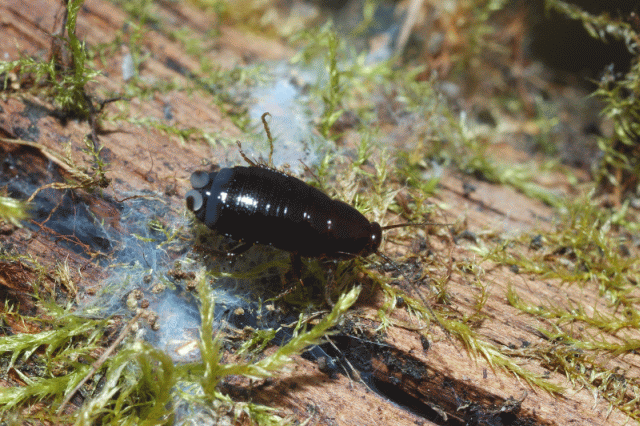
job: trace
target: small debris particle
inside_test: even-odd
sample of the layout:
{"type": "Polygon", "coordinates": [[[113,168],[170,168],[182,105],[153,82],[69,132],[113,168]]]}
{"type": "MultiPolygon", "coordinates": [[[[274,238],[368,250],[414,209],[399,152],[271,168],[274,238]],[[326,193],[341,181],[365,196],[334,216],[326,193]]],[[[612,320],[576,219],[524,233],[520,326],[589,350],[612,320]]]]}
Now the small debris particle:
{"type": "Polygon", "coordinates": [[[529,246],[531,250],[538,250],[542,248],[544,244],[543,237],[540,233],[533,238],[532,239],[529,246]]]}
{"type": "Polygon", "coordinates": [[[151,288],[151,292],[154,294],[157,294],[163,292],[166,288],[165,284],[159,283],[157,284],[151,288]]]}

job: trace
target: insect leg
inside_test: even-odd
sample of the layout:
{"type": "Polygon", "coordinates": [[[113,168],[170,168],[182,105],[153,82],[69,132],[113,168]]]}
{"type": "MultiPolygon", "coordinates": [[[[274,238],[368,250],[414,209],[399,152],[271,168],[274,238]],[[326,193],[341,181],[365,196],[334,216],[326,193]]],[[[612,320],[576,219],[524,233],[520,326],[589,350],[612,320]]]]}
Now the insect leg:
{"type": "Polygon", "coordinates": [[[252,247],[253,243],[249,242],[245,242],[234,248],[234,249],[230,250],[225,254],[228,259],[233,259],[237,256],[242,254],[252,247]]]}
{"type": "Polygon", "coordinates": [[[198,251],[215,256],[220,257],[226,257],[228,253],[226,251],[222,251],[210,248],[203,245],[197,244],[194,245],[194,251],[198,251]]]}
{"type": "Polygon", "coordinates": [[[331,299],[331,294],[334,288],[335,284],[336,265],[335,262],[330,262],[329,264],[327,276],[327,281],[324,288],[324,294],[325,300],[330,308],[332,309],[335,307],[335,303],[331,299]]]}
{"type": "Polygon", "coordinates": [[[242,243],[241,245],[231,250],[225,251],[218,250],[208,247],[201,245],[194,245],[194,249],[203,252],[219,257],[224,257],[232,261],[237,256],[245,252],[254,245],[251,243],[242,243]]]}
{"type": "Polygon", "coordinates": [[[303,284],[301,279],[302,271],[302,263],[301,258],[298,253],[292,252],[290,253],[291,265],[291,272],[294,280],[295,280],[299,281],[302,286],[303,284]]]}
{"type": "Polygon", "coordinates": [[[294,281],[298,281],[303,287],[303,283],[301,279],[302,266],[302,262],[300,257],[297,253],[291,252],[290,255],[292,265],[291,270],[281,277],[283,283],[283,287],[287,285],[287,283],[291,281],[287,279],[287,275],[291,274],[294,282],[293,284],[289,284],[288,287],[279,294],[270,300],[278,300],[286,296],[295,290],[297,285],[294,281]]]}

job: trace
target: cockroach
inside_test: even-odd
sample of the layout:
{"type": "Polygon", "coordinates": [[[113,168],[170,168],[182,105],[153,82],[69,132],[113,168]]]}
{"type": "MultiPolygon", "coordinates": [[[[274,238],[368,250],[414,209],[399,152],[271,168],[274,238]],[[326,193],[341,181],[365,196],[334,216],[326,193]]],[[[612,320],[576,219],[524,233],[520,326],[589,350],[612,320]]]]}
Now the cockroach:
{"type": "Polygon", "coordinates": [[[221,234],[241,242],[239,246],[224,254],[231,258],[246,251],[254,244],[268,245],[291,253],[292,273],[299,279],[302,265],[300,257],[333,260],[344,260],[376,254],[397,267],[389,258],[379,251],[383,230],[406,226],[423,226],[428,223],[406,223],[381,227],[378,222],[371,222],[355,208],[345,202],[333,199],[321,191],[296,178],[265,165],[257,164],[246,158],[238,142],[242,156],[250,165],[222,169],[216,172],[195,171],[190,178],[192,189],[186,195],[187,208],[205,225],[221,234]]]}
{"type": "MultiPolygon", "coordinates": [[[[195,171],[190,178],[192,189],[186,193],[186,204],[200,222],[221,234],[242,243],[226,253],[217,252],[231,258],[246,251],[254,244],[269,245],[290,253],[293,276],[300,280],[302,266],[301,257],[316,258],[330,260],[346,260],[376,254],[402,273],[399,267],[388,257],[379,251],[383,230],[409,226],[437,225],[429,222],[396,224],[382,227],[379,223],[370,221],[356,209],[343,201],[333,199],[321,191],[294,177],[272,167],[273,141],[265,118],[269,113],[264,113],[262,119],[270,144],[269,165],[255,163],[244,154],[240,142],[237,142],[242,158],[250,165],[223,168],[216,172],[195,171]]],[[[418,293],[425,306],[448,337],[448,332],[420,293],[418,293]]],[[[328,303],[332,303],[325,291],[328,303]]]]}
{"type": "Polygon", "coordinates": [[[369,222],[364,215],[348,204],[331,198],[319,190],[294,177],[278,171],[262,167],[247,167],[239,166],[209,173],[198,171],[191,175],[192,190],[186,194],[187,207],[208,227],[228,237],[245,243],[231,253],[235,255],[247,249],[253,244],[265,244],[291,253],[295,258],[300,257],[345,260],[359,256],[364,257],[377,252],[381,242],[382,228],[377,222],[369,222]]]}
{"type": "Polygon", "coordinates": [[[302,266],[300,257],[317,258],[331,260],[344,260],[376,254],[391,264],[400,272],[399,267],[389,258],[379,251],[382,238],[382,231],[399,227],[433,225],[429,222],[396,224],[382,227],[379,223],[370,221],[356,209],[343,201],[333,199],[321,191],[294,177],[272,167],[273,141],[266,118],[270,113],[264,113],[261,118],[270,144],[269,165],[255,163],[244,154],[241,144],[237,142],[240,154],[249,165],[224,168],[216,172],[195,171],[190,178],[192,189],[186,193],[186,205],[205,226],[242,243],[226,253],[216,252],[232,258],[244,252],[255,244],[269,245],[290,253],[293,275],[299,279],[302,266]]]}
{"type": "MultiPolygon", "coordinates": [[[[331,260],[344,260],[376,254],[388,262],[401,273],[400,268],[388,257],[379,251],[383,230],[407,226],[423,226],[432,223],[401,223],[382,227],[376,222],[371,222],[355,208],[344,202],[332,199],[321,191],[292,176],[266,166],[253,164],[241,151],[242,156],[252,165],[223,168],[216,172],[195,171],[190,178],[192,189],[186,193],[186,205],[202,223],[221,234],[241,242],[239,246],[227,252],[216,253],[231,258],[246,251],[254,244],[270,245],[281,250],[290,252],[293,276],[300,280],[302,267],[301,257],[316,258],[331,260]]],[[[419,296],[437,323],[449,338],[448,332],[419,292],[419,296]]],[[[330,305],[329,291],[325,288],[325,298],[330,305]]],[[[292,287],[278,297],[292,291],[292,287]]]]}
{"type": "MultiPolygon", "coordinates": [[[[435,225],[429,222],[396,224],[382,227],[379,223],[370,221],[356,209],[343,201],[333,199],[321,191],[292,176],[262,164],[257,164],[247,158],[238,142],[241,155],[250,166],[223,168],[216,172],[195,171],[190,178],[192,189],[186,193],[186,205],[200,221],[220,234],[241,242],[239,246],[227,252],[212,251],[231,259],[257,244],[269,245],[290,253],[293,277],[300,280],[302,267],[301,257],[316,258],[330,260],[346,260],[375,254],[391,264],[398,272],[402,273],[399,267],[388,257],[379,251],[382,237],[382,231],[399,227],[435,225]]],[[[450,340],[449,332],[445,328],[421,294],[417,292],[424,305],[450,340]]],[[[329,291],[325,288],[325,298],[330,305],[329,291]]],[[[277,297],[290,292],[292,288],[277,297]]]]}

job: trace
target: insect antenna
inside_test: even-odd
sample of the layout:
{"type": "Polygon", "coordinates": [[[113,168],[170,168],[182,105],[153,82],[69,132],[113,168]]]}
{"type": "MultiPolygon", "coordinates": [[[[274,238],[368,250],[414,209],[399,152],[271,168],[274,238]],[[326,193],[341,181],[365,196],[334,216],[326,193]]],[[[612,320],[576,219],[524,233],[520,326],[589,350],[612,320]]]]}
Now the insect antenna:
{"type": "Polygon", "coordinates": [[[391,229],[402,227],[415,227],[431,225],[434,226],[450,226],[454,224],[446,223],[422,222],[416,223],[408,222],[404,223],[389,225],[381,227],[382,230],[386,230],[391,229]]]}

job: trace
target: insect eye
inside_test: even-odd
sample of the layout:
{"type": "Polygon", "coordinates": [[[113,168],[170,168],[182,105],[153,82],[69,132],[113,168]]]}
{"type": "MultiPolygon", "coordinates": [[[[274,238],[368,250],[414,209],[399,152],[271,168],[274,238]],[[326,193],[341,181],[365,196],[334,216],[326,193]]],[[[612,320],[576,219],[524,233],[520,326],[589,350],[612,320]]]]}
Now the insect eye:
{"type": "Polygon", "coordinates": [[[203,198],[199,191],[194,190],[190,190],[186,195],[186,200],[187,208],[192,211],[195,212],[199,211],[203,205],[203,198]]]}
{"type": "Polygon", "coordinates": [[[196,171],[191,175],[190,180],[193,189],[201,189],[208,185],[210,181],[210,177],[208,172],[202,171],[196,171]]]}

